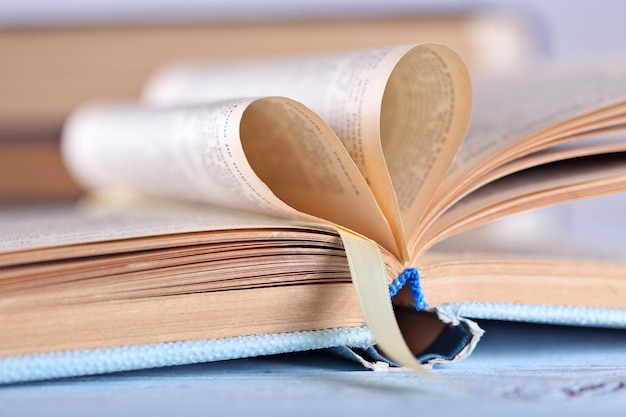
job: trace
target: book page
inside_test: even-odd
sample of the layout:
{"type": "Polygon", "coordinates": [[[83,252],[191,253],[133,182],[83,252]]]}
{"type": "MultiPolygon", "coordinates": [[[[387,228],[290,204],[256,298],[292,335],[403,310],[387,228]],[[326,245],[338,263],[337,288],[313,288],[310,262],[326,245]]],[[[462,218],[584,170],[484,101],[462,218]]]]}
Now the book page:
{"type": "MultiPolygon", "coordinates": [[[[601,141],[604,134],[623,131],[626,112],[626,61],[573,67],[547,67],[530,74],[521,74],[516,77],[499,80],[481,80],[475,83],[475,104],[469,131],[453,165],[430,205],[423,220],[409,242],[409,250],[413,257],[420,241],[434,221],[454,204],[469,193],[499,176],[516,165],[513,161],[535,152],[555,146],[571,143],[570,147],[587,138],[601,141]]],[[[526,159],[520,166],[531,161],[526,159]]],[[[603,146],[598,142],[598,150],[603,146]]],[[[552,155],[558,157],[559,152],[552,155]]]]}
{"type": "Polygon", "coordinates": [[[208,106],[171,109],[155,109],[132,105],[94,105],[76,113],[69,121],[64,132],[63,151],[68,168],[87,189],[127,188],[151,195],[193,201],[284,218],[326,221],[339,224],[373,239],[392,252],[397,253],[397,246],[388,224],[364,180],[334,133],[312,112],[300,104],[284,98],[267,98],[224,102],[208,106]]]}
{"type": "Polygon", "coordinates": [[[402,58],[389,77],[382,103],[380,135],[385,158],[396,194],[405,230],[410,237],[420,221],[432,198],[451,165],[464,137],[471,113],[472,93],[467,72],[458,57],[449,49],[431,45],[426,48],[417,48],[402,58]]]}
{"type": "MultiPolygon", "coordinates": [[[[585,307],[594,307],[604,309],[622,309],[626,308],[626,265],[610,263],[519,258],[508,258],[503,256],[458,258],[459,254],[450,253],[447,260],[443,259],[424,262],[424,276],[430,278],[424,280],[423,289],[432,305],[441,305],[457,303],[486,303],[493,305],[502,302],[514,311],[524,305],[540,309],[549,306],[557,306],[562,308],[585,307]]],[[[520,318],[525,321],[531,319],[547,321],[546,311],[539,311],[536,316],[525,314],[520,318]]],[[[592,325],[593,320],[586,321],[594,315],[586,312],[581,319],[579,324],[592,325]]],[[[498,319],[502,319],[502,315],[497,315],[498,319]]]]}
{"type": "Polygon", "coordinates": [[[317,113],[333,128],[369,184],[393,230],[397,241],[404,247],[405,233],[416,223],[449,166],[466,129],[471,105],[471,90],[467,73],[459,57],[447,48],[439,45],[408,46],[356,51],[327,55],[251,61],[185,63],[172,66],[154,77],[145,92],[145,100],[159,105],[202,102],[242,96],[282,95],[301,101],[317,113]]]}
{"type": "Polygon", "coordinates": [[[626,61],[587,64],[578,66],[537,68],[534,73],[517,75],[517,77],[499,80],[479,80],[474,82],[475,90],[474,111],[468,134],[454,164],[447,182],[452,183],[457,178],[522,140],[544,130],[600,109],[626,101],[626,61]]]}
{"type": "Polygon", "coordinates": [[[592,137],[586,134],[572,136],[569,141],[534,152],[501,165],[496,168],[486,172],[483,176],[474,181],[469,191],[473,191],[491,182],[508,175],[527,169],[554,162],[570,159],[603,154],[620,153],[626,152],[626,133],[622,127],[614,129],[605,129],[594,133],[592,137]]]}
{"type": "Polygon", "coordinates": [[[315,223],[309,223],[302,221],[281,219],[252,213],[206,205],[180,204],[162,200],[150,199],[138,199],[131,202],[115,205],[105,203],[51,206],[36,206],[29,208],[7,208],[0,210],[0,253],[5,253],[43,248],[118,240],[207,231],[260,228],[333,228],[315,223]]]}
{"type": "Polygon", "coordinates": [[[462,199],[435,221],[419,245],[422,251],[439,241],[455,234],[517,212],[568,201],[622,191],[626,189],[626,161],[623,152],[555,162],[509,175],[484,187],[462,199]]]}
{"type": "MultiPolygon", "coordinates": [[[[437,304],[458,301],[465,302],[474,301],[511,303],[512,299],[518,303],[546,305],[589,306],[624,308],[626,296],[626,236],[613,236],[595,230],[591,233],[588,227],[594,227],[594,219],[583,219],[577,222],[566,221],[568,213],[553,207],[545,208],[499,220],[455,235],[442,241],[426,253],[422,259],[424,281],[422,287],[430,302],[437,304]]],[[[613,198],[598,198],[600,204],[610,202],[613,198]]],[[[574,202],[568,205],[572,207],[582,202],[574,202]]]]}
{"type": "Polygon", "coordinates": [[[454,259],[503,258],[516,259],[564,261],[582,261],[626,264],[626,237],[619,228],[615,229],[615,217],[596,218],[586,212],[581,216],[576,212],[583,207],[606,207],[611,205],[615,212],[620,212],[624,208],[616,194],[584,200],[579,200],[554,206],[544,207],[502,218],[468,230],[445,239],[428,251],[425,257],[429,259],[443,257],[454,259]],[[606,228],[598,227],[598,224],[606,224],[606,228]]]}

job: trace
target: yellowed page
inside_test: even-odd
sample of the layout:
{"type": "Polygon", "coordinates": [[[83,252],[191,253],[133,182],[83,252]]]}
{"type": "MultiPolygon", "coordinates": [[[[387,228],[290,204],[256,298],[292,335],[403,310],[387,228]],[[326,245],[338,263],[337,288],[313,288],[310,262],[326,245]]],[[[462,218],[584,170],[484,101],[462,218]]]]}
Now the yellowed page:
{"type": "Polygon", "coordinates": [[[592,138],[587,134],[583,134],[570,137],[567,142],[544,149],[513,160],[487,172],[481,177],[476,179],[472,185],[470,191],[477,189],[482,186],[510,174],[541,165],[563,160],[588,156],[624,152],[626,152],[626,132],[623,127],[615,129],[609,129],[594,133],[592,138]]]}
{"type": "MultiPolygon", "coordinates": [[[[626,131],[624,126],[620,125],[615,127],[582,132],[554,140],[555,145],[513,159],[508,162],[496,164],[489,169],[478,169],[471,174],[471,181],[466,181],[456,186],[453,193],[445,195],[443,200],[438,200],[436,205],[431,206],[426,221],[419,225],[422,232],[428,229],[431,223],[455,203],[476,190],[504,176],[530,168],[557,161],[587,156],[621,152],[626,152],[626,131]]],[[[413,238],[420,237],[417,233],[413,238]]]]}
{"type": "Polygon", "coordinates": [[[420,243],[422,252],[437,242],[455,234],[516,212],[577,199],[601,195],[626,190],[626,160],[623,153],[616,153],[585,158],[578,160],[563,161],[538,167],[509,176],[488,185],[462,199],[435,221],[420,243]]]}
{"type": "Polygon", "coordinates": [[[528,222],[523,226],[524,218],[517,219],[522,223],[515,226],[505,219],[472,229],[444,240],[426,253],[422,259],[422,288],[429,301],[434,304],[475,301],[490,302],[515,302],[549,305],[590,306],[623,308],[626,302],[626,255],[623,238],[608,239],[600,233],[591,232],[588,224],[563,224],[567,220],[556,218],[558,212],[548,209],[537,211],[539,223],[528,222]]]}
{"type": "Polygon", "coordinates": [[[475,83],[475,101],[471,124],[466,138],[448,175],[432,200],[424,218],[409,241],[409,250],[413,257],[421,249],[419,243],[429,227],[451,206],[464,196],[515,166],[512,161],[533,152],[570,142],[572,147],[585,138],[597,137],[601,143],[603,133],[623,131],[626,112],[626,60],[589,65],[571,65],[567,67],[548,66],[539,68],[533,73],[520,74],[514,77],[500,80],[480,80],[475,83]]]}
{"type": "MultiPolygon", "coordinates": [[[[345,268],[333,268],[337,271],[345,270],[343,278],[335,276],[334,283],[322,286],[309,275],[317,268],[327,272],[334,261],[333,256],[321,256],[314,265],[296,262],[297,267],[286,265],[286,272],[307,271],[305,282],[312,285],[281,285],[298,277],[286,276],[268,291],[265,277],[270,270],[274,274],[280,274],[280,265],[272,264],[249,265],[249,261],[228,258],[231,269],[224,272],[231,282],[227,289],[234,289],[234,285],[243,285],[238,279],[265,272],[258,282],[267,288],[252,289],[245,285],[237,290],[242,292],[241,300],[231,291],[215,290],[214,281],[218,284],[219,272],[205,270],[200,280],[204,290],[185,292],[179,303],[194,303],[195,297],[205,302],[204,318],[219,324],[190,334],[168,331],[167,341],[196,339],[208,336],[212,338],[276,331],[264,326],[268,319],[283,332],[343,325],[362,325],[355,299],[359,299],[364,319],[380,346],[395,362],[419,370],[423,369],[405,344],[394,315],[388,290],[387,268],[377,244],[347,231],[340,230],[341,241],[334,235],[338,251],[342,242],[356,291],[337,291],[338,284],[346,284],[345,277],[351,276],[345,268]],[[229,309],[248,299],[260,316],[243,326],[234,326],[240,329],[232,335],[232,323],[223,323],[214,313],[223,311],[205,308],[225,299],[229,309]],[[273,308],[266,303],[276,306],[288,306],[295,316],[285,320],[285,308],[273,308]],[[281,311],[282,316],[271,314],[276,310],[281,311]],[[251,292],[258,292],[256,299],[251,292]]],[[[3,355],[19,353],[39,334],[37,327],[41,323],[26,320],[18,314],[33,317],[47,311],[48,327],[63,331],[66,317],[81,311],[88,322],[102,316],[89,310],[105,304],[120,304],[115,310],[120,319],[129,316],[128,310],[141,321],[161,316],[150,307],[155,295],[145,286],[158,279],[171,280],[167,288],[156,287],[157,295],[167,294],[167,300],[177,299],[176,285],[194,280],[190,267],[216,268],[209,260],[180,259],[179,263],[173,262],[171,266],[187,266],[179,277],[172,268],[163,269],[148,266],[145,279],[134,282],[137,269],[128,264],[129,253],[123,253],[119,266],[124,269],[123,273],[111,269],[113,258],[88,258],[76,261],[91,263],[102,261],[100,268],[75,269],[76,262],[67,265],[68,271],[80,275],[74,276],[61,273],[43,276],[40,269],[59,267],[55,265],[33,265],[40,271],[26,277],[38,276],[32,288],[26,288],[28,281],[5,285],[0,306],[7,320],[5,324],[15,343],[4,346],[3,355]],[[102,270],[108,276],[123,276],[124,280],[100,281],[92,279],[102,270]],[[74,285],[60,285],[67,281],[80,280],[74,285]],[[28,322],[32,325],[19,325],[28,322]]],[[[89,346],[93,347],[147,342],[124,333],[123,325],[117,333],[113,332],[119,323],[104,320],[108,331],[95,336],[83,322],[67,327],[80,336],[75,341],[63,336],[51,336],[51,343],[36,347],[32,351],[89,346]],[[59,340],[63,340],[64,346],[58,346],[59,340]],[[93,336],[95,341],[87,342],[93,336]]],[[[140,268],[154,256],[153,251],[137,253],[135,261],[140,268]]],[[[283,254],[274,239],[266,255],[289,256],[289,246],[283,254]]],[[[251,248],[259,248],[261,240],[251,241],[251,248]]],[[[211,245],[201,252],[205,256],[211,256],[211,245]]],[[[180,304],[176,315],[188,310],[180,304]]],[[[346,259],[342,257],[336,261],[346,266],[346,259]]],[[[226,245],[230,242],[227,236],[220,236],[226,245]]],[[[155,337],[152,329],[143,337],[155,337]]],[[[241,246],[245,241],[234,242],[233,247],[241,246]]],[[[193,245],[178,250],[194,250],[193,245]]],[[[174,251],[170,256],[177,257],[174,251]]]]}
{"type": "Polygon", "coordinates": [[[474,111],[470,129],[452,169],[449,182],[506,149],[511,147],[523,139],[563,122],[577,118],[596,110],[626,101],[626,60],[615,62],[602,62],[593,64],[538,68],[531,74],[526,73],[512,78],[494,81],[481,80],[475,81],[475,94],[474,111]]]}
{"type": "Polygon", "coordinates": [[[364,180],[339,141],[327,125],[306,107],[289,99],[275,97],[224,102],[214,105],[164,110],[131,105],[105,105],[88,107],[76,113],[66,126],[63,144],[64,155],[71,172],[89,189],[124,187],[152,195],[183,199],[283,218],[313,220],[320,218],[354,230],[375,240],[394,254],[398,254],[397,246],[388,224],[364,180]]]}
{"type": "Polygon", "coordinates": [[[0,352],[0,356],[132,345],[200,340],[257,334],[270,334],[329,328],[363,326],[363,319],[350,283],[330,285],[326,284],[300,285],[193,293],[180,296],[142,298],[49,307],[45,305],[27,309],[17,309],[0,302],[0,325],[4,332],[0,352]]]}
{"type": "Polygon", "coordinates": [[[464,133],[468,119],[471,97],[468,76],[458,56],[447,48],[437,45],[406,46],[356,51],[329,55],[252,61],[193,63],[175,65],[159,74],[150,82],[145,94],[146,101],[159,104],[195,103],[242,96],[282,95],[301,101],[322,117],[335,131],[369,184],[393,230],[404,259],[406,259],[405,232],[418,222],[422,211],[449,166],[464,133]],[[403,221],[409,226],[403,229],[403,221]]]}
{"type": "MultiPolygon", "coordinates": [[[[155,295],[169,294],[167,299],[174,299],[178,293],[174,285],[183,285],[184,303],[190,303],[188,290],[198,287],[197,298],[211,301],[226,299],[231,307],[236,304],[230,290],[237,288],[245,297],[253,291],[261,294],[250,298],[256,310],[261,308],[263,317],[250,327],[242,327],[235,335],[269,331],[292,331],[341,325],[358,325],[362,323],[353,298],[358,299],[364,319],[384,352],[397,363],[425,372],[405,343],[394,316],[388,289],[388,266],[376,242],[340,229],[341,242],[329,226],[327,242],[322,238],[306,245],[298,270],[307,271],[302,277],[293,276],[293,265],[278,265],[270,259],[250,266],[245,257],[236,259],[227,257],[229,269],[222,273],[207,268],[216,268],[209,261],[224,257],[224,250],[235,249],[239,257],[243,246],[257,255],[265,249],[266,255],[298,257],[299,249],[286,246],[283,252],[278,245],[282,227],[287,231],[284,237],[305,242],[307,224],[212,207],[157,204],[145,199],[126,207],[113,207],[108,210],[71,207],[30,211],[0,211],[0,252],[0,265],[5,258],[19,259],[20,250],[64,246],[75,247],[72,257],[87,257],[70,263],[41,263],[47,257],[37,258],[38,263],[21,268],[4,270],[1,279],[5,280],[4,297],[0,307],[6,314],[8,328],[14,342],[3,354],[103,346],[151,341],[152,331],[146,333],[146,339],[128,336],[123,330],[115,331],[115,321],[108,322],[109,330],[94,336],[87,325],[70,326],[75,337],[51,336],[51,343],[27,350],[32,340],[42,333],[35,327],[18,325],[29,321],[23,317],[45,313],[50,322],[48,328],[63,329],[63,317],[82,310],[87,322],[97,315],[89,309],[104,303],[120,304],[118,316],[125,317],[124,303],[128,303],[135,317],[158,316],[148,304],[155,295]],[[164,247],[162,251],[132,253],[133,243],[124,244],[116,257],[89,257],[107,253],[96,248],[90,250],[87,244],[113,240],[143,238],[152,234],[169,233],[177,235],[233,227],[243,230],[215,236],[201,234],[198,242],[187,241],[188,246],[164,247]],[[332,266],[335,272],[345,270],[346,259],[323,255],[322,263],[308,245],[317,244],[329,256],[332,248],[341,253],[342,244],[346,254],[350,272],[346,271],[344,277],[351,276],[356,288],[355,298],[346,291],[336,292],[337,285],[319,285],[322,281],[341,285],[345,278],[325,275],[332,266]],[[298,314],[306,312],[308,319],[303,321],[272,318],[272,327],[265,327],[265,317],[275,310],[263,308],[267,300],[281,300],[273,305],[286,305],[298,314]],[[261,281],[246,279],[259,273],[259,269],[277,274],[273,295],[264,299],[268,288],[250,289],[253,285],[273,283],[264,275],[261,281]],[[156,278],[170,283],[166,289],[149,286],[156,278]],[[124,280],[100,281],[94,278],[112,276],[124,276],[124,280]],[[265,248],[262,238],[272,238],[271,244],[265,248]],[[263,224],[266,230],[246,230],[263,224]],[[325,296],[326,303],[319,303],[320,290],[325,296]],[[79,279],[80,285],[61,285],[79,279]],[[314,304],[319,311],[310,312],[307,307],[314,304]],[[318,285],[283,285],[288,282],[318,285]],[[312,256],[307,265],[305,253],[312,256]],[[219,256],[211,251],[220,248],[219,256]],[[228,278],[223,285],[219,279],[228,278]],[[339,302],[344,308],[335,308],[339,302]]],[[[230,337],[231,325],[220,324],[204,331],[187,333],[167,332],[166,341],[188,340],[203,337],[230,337]]],[[[202,316],[210,319],[215,310],[205,310],[202,316]]]]}
{"type": "Polygon", "coordinates": [[[243,115],[240,132],[242,148],[248,161],[256,174],[269,188],[275,196],[299,211],[327,220],[370,237],[399,257],[400,252],[389,226],[367,184],[334,133],[306,108],[292,101],[269,102],[265,100],[252,103],[243,115]]]}
{"type": "MultiPolygon", "coordinates": [[[[243,230],[255,228],[308,228],[334,230],[331,226],[299,220],[289,220],[252,213],[206,205],[177,204],[162,200],[143,199],[116,206],[105,206],[103,202],[96,207],[81,205],[3,209],[0,213],[0,253],[5,253],[15,258],[14,252],[34,249],[97,243],[124,239],[151,238],[159,237],[165,243],[146,246],[144,248],[179,246],[175,241],[167,242],[165,235],[172,235],[215,230],[243,230]]],[[[132,249],[131,244],[127,242],[128,250],[132,249]]]]}
{"type": "Polygon", "coordinates": [[[380,139],[391,178],[397,196],[399,208],[406,235],[410,236],[421,220],[424,213],[455,157],[464,137],[471,114],[472,92],[467,72],[457,55],[447,48],[437,45],[429,45],[416,48],[402,58],[393,71],[386,86],[381,109],[380,139]]]}
{"type": "Polygon", "coordinates": [[[434,305],[461,302],[507,303],[566,306],[612,308],[626,308],[626,265],[595,262],[533,259],[484,258],[478,256],[473,259],[452,258],[453,254],[448,260],[424,262],[423,275],[429,279],[423,279],[423,289],[429,300],[434,305]]]}
{"type": "Polygon", "coordinates": [[[594,198],[590,201],[568,203],[561,207],[547,207],[495,220],[447,238],[436,245],[422,257],[425,262],[432,260],[466,260],[470,261],[482,259],[523,260],[541,260],[559,262],[601,262],[610,265],[622,264],[626,266],[625,240],[621,229],[599,230],[597,224],[611,224],[612,217],[596,218],[591,213],[578,214],[579,207],[612,205],[613,213],[618,213],[622,208],[619,204],[620,199],[613,195],[594,198]]]}

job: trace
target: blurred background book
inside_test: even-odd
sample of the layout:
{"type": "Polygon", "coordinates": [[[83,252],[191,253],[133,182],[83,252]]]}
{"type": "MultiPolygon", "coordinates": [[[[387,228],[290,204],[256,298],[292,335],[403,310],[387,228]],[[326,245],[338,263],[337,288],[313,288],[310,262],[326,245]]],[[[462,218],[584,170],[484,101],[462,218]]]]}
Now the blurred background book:
{"type": "Polygon", "coordinates": [[[136,99],[150,74],[167,63],[185,59],[214,59],[256,57],[312,53],[431,41],[444,43],[456,49],[468,64],[472,75],[488,77],[511,71],[522,71],[535,61],[590,59],[595,56],[626,53],[626,27],[621,20],[626,14],[626,3],[608,0],[591,2],[544,1],[459,1],[341,0],[265,1],[241,0],[219,1],[180,0],[81,2],[67,0],[9,0],[0,3],[0,205],[73,200],[81,193],[63,167],[59,150],[59,140],[64,120],[72,109],[88,101],[114,99],[136,99]]]}

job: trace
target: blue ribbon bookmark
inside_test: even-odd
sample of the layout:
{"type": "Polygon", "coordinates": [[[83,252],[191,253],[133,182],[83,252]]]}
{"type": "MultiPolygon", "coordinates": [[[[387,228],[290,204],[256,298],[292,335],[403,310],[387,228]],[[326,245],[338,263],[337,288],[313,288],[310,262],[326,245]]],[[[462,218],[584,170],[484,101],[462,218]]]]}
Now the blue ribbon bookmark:
{"type": "Polygon", "coordinates": [[[390,296],[394,297],[405,285],[408,281],[409,289],[414,299],[417,312],[425,309],[428,305],[424,298],[420,283],[420,278],[419,271],[415,268],[411,267],[405,269],[391,284],[389,287],[390,296]]]}

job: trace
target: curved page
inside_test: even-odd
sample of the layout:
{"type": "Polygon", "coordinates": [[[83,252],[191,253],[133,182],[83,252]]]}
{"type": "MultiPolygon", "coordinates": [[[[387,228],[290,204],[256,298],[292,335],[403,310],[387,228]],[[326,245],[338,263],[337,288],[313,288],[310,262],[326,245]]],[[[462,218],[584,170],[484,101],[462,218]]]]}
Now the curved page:
{"type": "Polygon", "coordinates": [[[149,103],[166,104],[197,103],[244,96],[281,95],[300,101],[317,113],[333,128],[367,181],[392,228],[406,260],[405,237],[419,221],[425,208],[448,168],[463,137],[468,122],[471,103],[471,90],[468,75],[459,57],[445,46],[428,44],[415,46],[411,45],[316,56],[232,62],[213,62],[178,64],[156,75],[146,89],[145,98],[149,103]]]}
{"type": "Polygon", "coordinates": [[[130,105],[105,105],[88,107],[76,113],[66,125],[63,142],[64,157],[70,170],[83,185],[91,189],[126,187],[151,195],[183,199],[285,218],[314,220],[310,215],[344,226],[373,239],[397,255],[397,247],[388,225],[368,187],[335,135],[316,115],[300,104],[288,99],[274,97],[226,102],[209,106],[173,109],[153,109],[130,105]]]}
{"type": "Polygon", "coordinates": [[[623,153],[615,153],[555,162],[512,174],[485,186],[459,201],[434,222],[425,235],[419,246],[424,250],[441,240],[463,231],[511,214],[530,209],[578,199],[603,195],[623,190],[626,185],[626,160],[623,153]]]}
{"type": "Polygon", "coordinates": [[[444,187],[453,187],[453,183],[477,167],[494,158],[506,149],[515,147],[518,142],[562,124],[570,124],[575,126],[583,120],[585,124],[604,119],[608,114],[623,115],[626,98],[626,84],[623,77],[626,72],[626,61],[621,60],[616,62],[595,62],[590,65],[549,66],[545,68],[539,68],[534,73],[498,80],[483,80],[475,84],[474,116],[467,136],[444,187]]]}
{"type": "Polygon", "coordinates": [[[423,221],[409,243],[409,250],[413,258],[422,250],[419,243],[437,218],[463,197],[485,183],[500,166],[534,152],[571,141],[577,141],[600,134],[602,130],[623,130],[626,98],[626,86],[624,75],[626,71],[626,60],[613,61],[601,61],[579,65],[568,64],[564,66],[547,65],[526,73],[499,79],[478,80],[475,84],[475,96],[473,116],[469,131],[448,174],[432,200],[423,221]]]}

